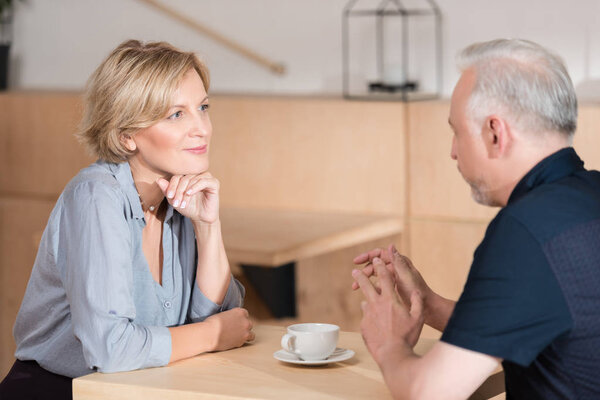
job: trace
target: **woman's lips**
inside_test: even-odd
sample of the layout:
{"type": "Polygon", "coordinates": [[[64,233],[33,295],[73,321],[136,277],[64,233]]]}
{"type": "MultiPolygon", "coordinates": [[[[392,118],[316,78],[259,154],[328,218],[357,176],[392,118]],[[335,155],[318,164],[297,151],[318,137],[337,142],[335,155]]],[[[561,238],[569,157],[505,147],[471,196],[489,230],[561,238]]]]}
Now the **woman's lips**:
{"type": "Polygon", "coordinates": [[[204,146],[200,146],[192,148],[185,149],[185,151],[187,151],[193,154],[202,154],[206,153],[207,149],[207,145],[202,145],[204,146]]]}

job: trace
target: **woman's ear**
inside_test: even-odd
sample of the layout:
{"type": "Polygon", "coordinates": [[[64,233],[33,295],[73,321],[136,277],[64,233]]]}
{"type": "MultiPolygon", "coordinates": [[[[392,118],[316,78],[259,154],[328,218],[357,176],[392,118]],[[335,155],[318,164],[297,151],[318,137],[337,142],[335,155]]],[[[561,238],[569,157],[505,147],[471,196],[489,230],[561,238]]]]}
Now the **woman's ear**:
{"type": "Polygon", "coordinates": [[[505,120],[496,115],[491,115],[486,118],[484,125],[482,134],[483,136],[483,140],[487,150],[489,158],[499,158],[504,155],[508,148],[511,139],[510,128],[505,120]]]}
{"type": "Polygon", "coordinates": [[[137,146],[132,136],[126,135],[122,135],[120,139],[122,144],[126,147],[125,148],[132,152],[134,152],[137,148],[137,146]]]}

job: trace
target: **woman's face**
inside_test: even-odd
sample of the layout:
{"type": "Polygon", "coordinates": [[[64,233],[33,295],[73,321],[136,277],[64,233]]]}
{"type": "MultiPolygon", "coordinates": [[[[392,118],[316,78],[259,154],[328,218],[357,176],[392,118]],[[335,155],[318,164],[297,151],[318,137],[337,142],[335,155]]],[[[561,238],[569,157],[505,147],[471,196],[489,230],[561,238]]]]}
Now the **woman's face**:
{"type": "Polygon", "coordinates": [[[199,174],[208,170],[209,163],[208,156],[212,127],[208,113],[208,97],[201,78],[195,70],[191,69],[184,75],[180,84],[173,96],[171,106],[165,118],[152,126],[138,131],[131,138],[125,139],[126,147],[136,153],[128,159],[130,163],[137,171],[150,175],[158,175],[164,177],[175,175],[199,174]]]}

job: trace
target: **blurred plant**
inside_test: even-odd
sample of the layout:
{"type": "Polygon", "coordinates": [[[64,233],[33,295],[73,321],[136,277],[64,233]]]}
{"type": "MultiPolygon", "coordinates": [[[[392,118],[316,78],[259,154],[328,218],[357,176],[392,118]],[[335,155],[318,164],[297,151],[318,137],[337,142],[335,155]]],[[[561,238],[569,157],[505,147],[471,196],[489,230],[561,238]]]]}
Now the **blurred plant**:
{"type": "Polygon", "coordinates": [[[13,4],[17,2],[23,0],[0,0],[0,44],[6,45],[12,41],[12,14],[13,4]]]}
{"type": "Polygon", "coordinates": [[[0,0],[0,15],[3,15],[5,11],[10,9],[13,3],[13,0],[0,0]]]}

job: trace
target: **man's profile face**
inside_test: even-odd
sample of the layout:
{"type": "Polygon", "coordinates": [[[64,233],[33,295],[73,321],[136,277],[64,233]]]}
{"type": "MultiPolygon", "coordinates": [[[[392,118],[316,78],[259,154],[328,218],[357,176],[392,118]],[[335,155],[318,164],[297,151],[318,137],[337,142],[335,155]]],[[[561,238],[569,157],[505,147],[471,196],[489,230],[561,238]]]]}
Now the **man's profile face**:
{"type": "Polygon", "coordinates": [[[461,76],[455,88],[451,99],[449,123],[454,133],[452,141],[451,158],[457,161],[457,167],[464,179],[470,186],[473,199],[480,204],[489,205],[493,204],[488,187],[484,179],[484,171],[486,150],[480,135],[480,130],[471,120],[468,115],[468,101],[476,80],[476,74],[472,69],[468,69],[461,76]]]}

